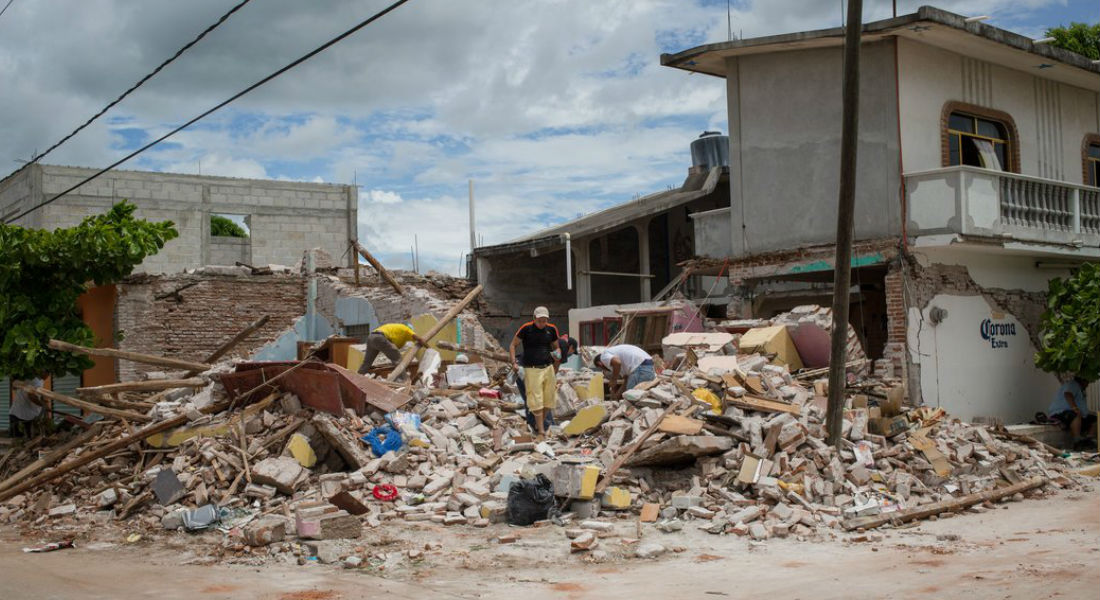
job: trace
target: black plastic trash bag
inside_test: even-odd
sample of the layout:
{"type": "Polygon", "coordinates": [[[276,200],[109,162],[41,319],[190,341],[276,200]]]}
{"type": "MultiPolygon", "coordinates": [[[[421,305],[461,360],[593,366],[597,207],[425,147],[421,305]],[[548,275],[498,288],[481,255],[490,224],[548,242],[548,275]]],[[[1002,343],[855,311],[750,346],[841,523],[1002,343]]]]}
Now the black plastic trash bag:
{"type": "Polygon", "coordinates": [[[548,519],[551,511],[555,506],[555,500],[552,483],[545,475],[539,474],[535,479],[525,479],[512,483],[508,493],[507,515],[509,524],[525,526],[530,525],[537,521],[548,519]]]}

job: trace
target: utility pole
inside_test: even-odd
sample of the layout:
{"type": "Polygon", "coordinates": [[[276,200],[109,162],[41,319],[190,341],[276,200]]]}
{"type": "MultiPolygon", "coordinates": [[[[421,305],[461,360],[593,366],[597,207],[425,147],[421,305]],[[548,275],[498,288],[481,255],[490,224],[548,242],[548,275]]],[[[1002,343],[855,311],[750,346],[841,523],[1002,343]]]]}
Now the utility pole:
{"type": "Polygon", "coordinates": [[[849,0],[845,34],[841,155],[832,315],[833,322],[829,370],[829,383],[826,426],[828,435],[826,443],[836,446],[840,445],[845,397],[848,325],[851,277],[851,263],[857,160],[859,93],[859,59],[862,24],[862,0],[849,0]]]}

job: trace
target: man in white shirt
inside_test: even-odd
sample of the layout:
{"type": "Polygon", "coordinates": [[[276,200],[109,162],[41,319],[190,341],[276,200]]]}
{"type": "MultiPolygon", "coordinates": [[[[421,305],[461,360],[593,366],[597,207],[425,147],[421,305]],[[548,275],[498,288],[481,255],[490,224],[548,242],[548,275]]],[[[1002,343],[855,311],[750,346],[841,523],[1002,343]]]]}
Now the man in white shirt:
{"type": "Polygon", "coordinates": [[[655,379],[654,365],[651,356],[641,348],[631,345],[624,344],[609,347],[595,357],[594,364],[602,369],[610,371],[609,381],[612,399],[619,399],[624,391],[631,389],[641,383],[655,379]]]}

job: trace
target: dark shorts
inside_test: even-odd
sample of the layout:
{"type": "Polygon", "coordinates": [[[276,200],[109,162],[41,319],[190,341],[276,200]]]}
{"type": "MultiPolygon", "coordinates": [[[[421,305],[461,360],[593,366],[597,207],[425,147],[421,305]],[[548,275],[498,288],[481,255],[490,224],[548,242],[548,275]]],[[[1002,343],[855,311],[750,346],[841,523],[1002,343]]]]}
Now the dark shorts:
{"type": "MultiPolygon", "coordinates": [[[[1057,421],[1063,430],[1068,430],[1076,415],[1073,411],[1064,411],[1049,416],[1052,420],[1057,421]]],[[[1092,424],[1096,422],[1097,418],[1095,414],[1088,413],[1082,416],[1082,430],[1086,431],[1092,424]]]]}

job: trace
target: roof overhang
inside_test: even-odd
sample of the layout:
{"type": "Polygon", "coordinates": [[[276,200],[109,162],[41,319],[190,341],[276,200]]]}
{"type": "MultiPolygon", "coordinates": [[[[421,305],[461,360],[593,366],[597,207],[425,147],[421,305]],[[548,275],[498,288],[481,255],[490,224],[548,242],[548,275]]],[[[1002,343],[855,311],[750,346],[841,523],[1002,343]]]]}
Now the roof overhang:
{"type": "Polygon", "coordinates": [[[728,176],[728,167],[715,167],[710,169],[701,185],[696,189],[688,191],[683,188],[655,193],[630,202],[617,205],[556,226],[541,230],[533,234],[497,245],[477,247],[473,253],[477,256],[490,256],[525,251],[535,256],[564,247],[566,233],[573,240],[592,236],[618,229],[643,216],[657,214],[706,196],[714,192],[722,178],[728,176]]]}
{"type": "MultiPolygon", "coordinates": [[[[966,17],[925,5],[915,13],[898,17],[864,24],[862,36],[864,44],[892,37],[909,39],[1010,68],[1031,72],[1041,69],[1044,77],[1087,89],[1100,88],[1100,67],[1081,55],[1047,44],[1036,44],[1031,38],[979,22],[966,23],[966,17]]],[[[725,78],[727,59],[741,56],[807,49],[841,47],[844,42],[844,27],[769,36],[703,45],[677,53],[661,55],[661,65],[725,78]]]]}

